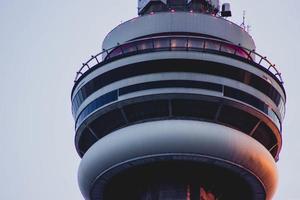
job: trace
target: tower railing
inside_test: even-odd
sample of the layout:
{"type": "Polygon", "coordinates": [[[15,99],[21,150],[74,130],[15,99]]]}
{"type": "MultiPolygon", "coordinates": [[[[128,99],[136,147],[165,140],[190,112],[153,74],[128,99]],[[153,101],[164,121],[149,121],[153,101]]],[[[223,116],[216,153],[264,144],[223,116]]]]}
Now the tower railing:
{"type": "Polygon", "coordinates": [[[159,37],[141,38],[143,39],[133,40],[122,44],[118,44],[110,49],[105,49],[101,52],[91,57],[87,62],[83,63],[81,67],[77,73],[74,82],[76,84],[80,78],[87,72],[95,67],[101,63],[105,64],[118,59],[129,56],[151,52],[166,51],[187,51],[204,52],[217,54],[221,54],[232,57],[237,57],[248,62],[253,62],[258,65],[264,68],[273,74],[282,85],[283,81],[281,74],[277,68],[275,64],[273,64],[268,60],[266,56],[263,56],[255,51],[256,50],[251,50],[241,46],[240,44],[236,45],[222,40],[211,38],[204,37],[184,36],[157,36],[159,37]]]}

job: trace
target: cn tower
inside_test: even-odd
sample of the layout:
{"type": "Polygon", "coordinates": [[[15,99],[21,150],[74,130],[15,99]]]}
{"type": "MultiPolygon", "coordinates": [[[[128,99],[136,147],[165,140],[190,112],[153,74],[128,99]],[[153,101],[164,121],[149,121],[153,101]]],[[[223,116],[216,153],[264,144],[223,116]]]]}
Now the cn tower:
{"type": "Polygon", "coordinates": [[[82,159],[78,173],[79,186],[85,200],[267,200],[271,200],[276,190],[278,179],[276,166],[282,146],[282,123],[285,113],[286,96],[281,75],[276,66],[264,56],[256,51],[254,40],[244,28],[228,20],[231,15],[230,4],[220,5],[219,0],[138,0],[138,17],[121,24],[115,28],[105,37],[101,52],[85,62],[77,73],[72,93],[72,110],[75,121],[75,144],[77,152],[82,159]]]}

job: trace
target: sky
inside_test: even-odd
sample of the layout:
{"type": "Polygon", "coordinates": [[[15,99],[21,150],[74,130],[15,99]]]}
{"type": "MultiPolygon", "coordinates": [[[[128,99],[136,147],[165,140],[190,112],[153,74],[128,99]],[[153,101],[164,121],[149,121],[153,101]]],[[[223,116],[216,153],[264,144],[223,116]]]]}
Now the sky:
{"type": "MultiPolygon", "coordinates": [[[[137,7],[136,0],[38,0],[0,0],[0,90],[1,94],[0,103],[0,151],[1,155],[0,174],[0,199],[11,200],[83,200],[77,185],[77,171],[80,160],[75,150],[74,143],[74,123],[71,113],[70,95],[76,71],[80,68],[81,64],[95,54],[101,51],[101,43],[107,33],[117,25],[137,15],[137,7]]],[[[258,52],[266,56],[279,67],[284,79],[288,100],[283,132],[283,147],[278,167],[280,179],[278,189],[274,200],[300,200],[299,184],[300,176],[300,149],[298,128],[300,108],[299,81],[300,69],[298,65],[300,49],[300,27],[299,18],[300,0],[255,0],[251,1],[241,0],[227,0],[231,5],[233,13],[232,21],[241,24],[243,10],[246,10],[246,23],[251,26],[250,33],[256,42],[258,52]]]]}

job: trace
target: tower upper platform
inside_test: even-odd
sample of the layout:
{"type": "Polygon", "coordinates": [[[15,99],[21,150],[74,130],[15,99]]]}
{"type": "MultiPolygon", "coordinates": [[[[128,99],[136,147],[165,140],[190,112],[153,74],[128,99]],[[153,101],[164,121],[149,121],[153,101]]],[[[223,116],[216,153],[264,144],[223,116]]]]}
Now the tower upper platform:
{"type": "Polygon", "coordinates": [[[172,10],[173,11],[182,11],[199,12],[213,14],[217,14],[219,11],[219,0],[138,0],[138,14],[141,15],[157,12],[164,12],[172,10]]]}
{"type": "Polygon", "coordinates": [[[230,21],[220,17],[203,13],[194,13],[177,11],[175,12],[163,12],[146,15],[141,16],[130,20],[121,24],[112,30],[105,38],[102,45],[103,49],[107,50],[113,47],[135,39],[160,35],[185,35],[202,36],[220,39],[231,43],[235,45],[238,45],[254,51],[256,47],[253,38],[244,29],[230,21]]]}

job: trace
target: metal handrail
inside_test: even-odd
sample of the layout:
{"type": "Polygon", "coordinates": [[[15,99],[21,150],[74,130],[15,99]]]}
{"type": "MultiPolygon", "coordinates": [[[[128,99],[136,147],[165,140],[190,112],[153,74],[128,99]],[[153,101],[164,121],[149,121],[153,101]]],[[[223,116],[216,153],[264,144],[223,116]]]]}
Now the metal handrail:
{"type": "MultiPolygon", "coordinates": [[[[219,52],[225,52],[220,49],[222,49],[222,45],[229,45],[233,47],[235,47],[235,52],[231,55],[234,55],[239,56],[236,54],[238,49],[243,51],[248,54],[248,59],[263,67],[273,74],[279,81],[282,85],[284,83],[280,73],[275,64],[273,64],[266,58],[268,57],[263,56],[255,51],[256,50],[251,50],[240,45],[235,45],[231,43],[222,40],[210,38],[190,36],[189,37],[183,36],[158,36],[156,37],[144,38],[131,41],[120,44],[108,49],[103,49],[103,51],[94,56],[90,56],[92,57],[86,62],[82,64],[82,66],[76,74],[76,76],[74,82],[77,83],[77,82],[81,76],[98,64],[99,64],[104,61],[108,61],[112,58],[108,58],[108,57],[112,51],[110,51],[119,48],[121,48],[125,45],[136,43],[140,41],[144,41],[151,40],[153,44],[156,39],[161,39],[166,38],[170,39],[183,38],[187,39],[187,43],[190,39],[199,39],[203,40],[205,44],[206,41],[216,42],[219,43],[220,47],[219,48],[219,52]],[[107,56],[104,60],[100,61],[99,60],[100,56],[103,56],[106,52],[107,56]],[[252,56],[258,57],[258,62],[252,59],[252,56]],[[262,65],[263,61],[264,62],[268,65],[266,66],[262,65]],[[90,66],[93,61],[95,64],[94,66],[90,66]]],[[[214,49],[210,49],[203,45],[203,47],[198,49],[203,51],[208,50],[216,50],[214,49]]],[[[174,48],[184,48],[182,47],[173,47],[169,46],[170,52],[174,48]]],[[[193,49],[187,46],[187,51],[193,51],[193,49]]],[[[125,56],[127,53],[122,52],[121,56],[125,56]]],[[[156,50],[160,48],[155,48],[154,45],[152,50],[156,50]]],[[[152,49],[147,49],[148,51],[152,49]]]]}

